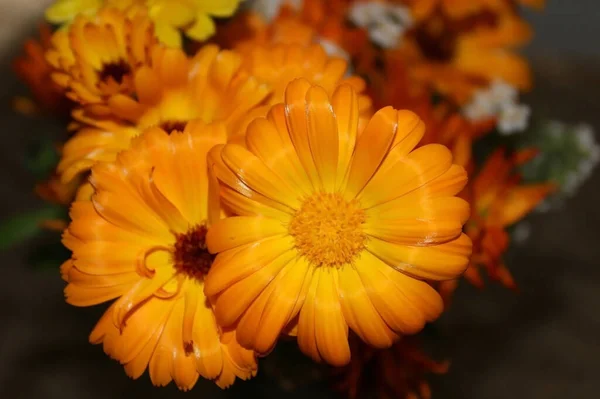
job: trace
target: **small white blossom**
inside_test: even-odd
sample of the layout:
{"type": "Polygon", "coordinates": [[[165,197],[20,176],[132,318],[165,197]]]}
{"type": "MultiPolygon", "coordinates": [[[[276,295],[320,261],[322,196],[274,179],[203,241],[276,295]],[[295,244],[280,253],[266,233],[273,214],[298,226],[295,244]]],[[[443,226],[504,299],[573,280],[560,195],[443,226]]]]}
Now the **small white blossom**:
{"type": "Polygon", "coordinates": [[[527,128],[531,111],[530,107],[528,105],[511,103],[513,104],[507,104],[503,106],[500,112],[498,122],[498,131],[504,135],[508,135],[523,131],[527,128]]]}
{"type": "Polygon", "coordinates": [[[470,102],[463,107],[463,115],[470,121],[476,122],[492,118],[496,118],[498,122],[497,128],[501,134],[508,135],[523,131],[528,127],[531,110],[529,106],[518,103],[518,91],[515,87],[500,80],[495,80],[485,89],[477,90],[473,95],[470,102]]]}
{"type": "Polygon", "coordinates": [[[254,0],[249,3],[249,7],[263,16],[269,22],[273,20],[279,13],[281,8],[286,4],[297,10],[301,8],[303,0],[254,0]]]}
{"type": "Polygon", "coordinates": [[[489,93],[494,103],[502,105],[516,103],[518,100],[518,92],[517,88],[507,83],[500,79],[497,79],[492,82],[489,89],[489,93]]]}
{"type": "Polygon", "coordinates": [[[575,132],[580,148],[587,151],[591,150],[594,147],[595,143],[594,131],[592,127],[588,124],[581,124],[576,127],[575,132]]]}
{"type": "Polygon", "coordinates": [[[392,48],[397,46],[407,29],[413,25],[413,19],[408,8],[398,5],[379,2],[356,2],[351,7],[349,11],[348,18],[356,25],[367,30],[371,41],[384,48],[392,48]]]}
{"type": "Polygon", "coordinates": [[[494,117],[497,111],[495,101],[494,103],[494,98],[490,95],[488,91],[477,91],[473,96],[471,102],[463,108],[463,113],[469,120],[474,121],[479,121],[494,117]]]}

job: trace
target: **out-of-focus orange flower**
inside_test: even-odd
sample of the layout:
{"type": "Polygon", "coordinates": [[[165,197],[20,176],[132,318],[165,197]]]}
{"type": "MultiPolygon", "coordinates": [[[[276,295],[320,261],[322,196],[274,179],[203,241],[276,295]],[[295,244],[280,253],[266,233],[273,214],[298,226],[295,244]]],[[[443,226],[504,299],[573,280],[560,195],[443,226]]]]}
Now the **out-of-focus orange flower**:
{"type": "Polygon", "coordinates": [[[484,10],[498,10],[505,11],[514,9],[517,3],[538,9],[542,9],[545,6],[546,0],[394,0],[397,2],[409,5],[416,20],[422,20],[429,17],[439,9],[443,11],[445,14],[454,19],[460,19],[480,12],[484,10]]]}
{"type": "Polygon", "coordinates": [[[366,77],[370,82],[369,91],[373,99],[375,109],[387,105],[402,109],[407,109],[413,111],[424,121],[426,129],[420,145],[435,143],[443,144],[452,150],[455,163],[464,167],[470,174],[474,167],[471,156],[473,140],[479,138],[492,130],[496,122],[492,119],[474,123],[469,121],[461,115],[453,105],[444,102],[434,105],[432,101],[433,94],[429,88],[419,85],[415,85],[409,76],[408,70],[400,52],[392,50],[380,52],[377,57],[377,67],[368,69],[366,77]]]}
{"type": "MultiPolygon", "coordinates": [[[[484,284],[480,273],[482,269],[486,270],[490,278],[498,281],[509,288],[517,288],[513,278],[503,262],[502,257],[508,247],[510,239],[506,229],[523,218],[557,187],[553,184],[521,184],[521,177],[514,169],[532,159],[538,152],[533,149],[524,150],[511,154],[506,154],[505,150],[501,148],[493,153],[479,172],[471,181],[465,191],[466,196],[471,205],[471,218],[465,226],[465,231],[473,242],[473,253],[469,267],[464,276],[469,282],[480,287],[484,284]]],[[[442,291],[447,297],[456,286],[456,282],[442,283],[442,291]]]]}
{"type": "Polygon", "coordinates": [[[290,44],[309,45],[315,43],[320,43],[325,47],[331,48],[333,46],[352,56],[365,50],[368,43],[368,38],[365,30],[349,25],[346,21],[346,14],[348,6],[351,1],[343,0],[322,1],[318,0],[305,0],[300,11],[284,4],[279,14],[271,23],[265,22],[259,14],[251,12],[241,13],[218,30],[215,40],[221,45],[228,47],[233,47],[242,52],[251,47],[262,44],[290,44]]]}
{"type": "Polygon", "coordinates": [[[400,48],[409,68],[411,78],[460,103],[468,101],[476,88],[487,86],[493,79],[501,79],[523,90],[528,90],[531,85],[530,69],[526,60],[516,53],[514,49],[528,42],[531,36],[531,29],[514,10],[492,10],[488,9],[460,18],[453,18],[437,7],[434,12],[425,19],[418,21],[414,27],[405,37],[400,48]]]}
{"type": "Polygon", "coordinates": [[[207,123],[218,121],[224,123],[230,136],[245,130],[243,124],[249,122],[248,115],[269,95],[269,89],[241,68],[242,61],[239,55],[228,50],[221,51],[215,45],[206,45],[191,59],[180,49],[157,46],[153,48],[151,65],[140,67],[133,78],[133,92],[137,93],[135,99],[126,94],[115,94],[108,103],[111,117],[101,117],[90,115],[83,110],[76,110],[73,115],[80,125],[79,130],[65,145],[58,169],[64,182],[87,171],[98,161],[113,161],[117,153],[129,147],[131,140],[147,128],[157,126],[167,130],[182,130],[186,123],[192,120],[201,120],[207,123]]]}
{"type": "Polygon", "coordinates": [[[88,17],[79,14],[69,27],[58,31],[52,36],[52,48],[47,52],[46,59],[56,70],[52,76],[55,82],[65,89],[69,98],[85,107],[89,112],[104,116],[110,113],[107,102],[116,95],[134,96],[134,75],[139,68],[150,63],[151,48],[157,43],[152,23],[143,10],[129,11],[122,11],[115,8],[103,8],[96,15],[88,17]]]}
{"type": "Polygon", "coordinates": [[[53,69],[47,61],[45,57],[46,52],[51,46],[51,41],[52,33],[50,27],[45,24],[41,24],[39,28],[39,39],[30,39],[26,41],[23,47],[23,54],[14,59],[12,66],[17,75],[28,87],[33,98],[33,101],[26,98],[19,98],[15,99],[15,108],[19,111],[27,114],[45,111],[55,114],[62,115],[67,114],[72,104],[66,99],[64,89],[53,81],[51,76],[53,69]]]}
{"type": "Polygon", "coordinates": [[[359,106],[361,111],[368,112],[372,100],[362,93],[366,87],[364,80],[356,75],[347,76],[348,64],[346,60],[334,57],[329,57],[321,46],[315,44],[304,46],[293,44],[274,44],[270,45],[257,45],[250,48],[244,58],[247,70],[260,81],[266,83],[272,91],[268,104],[272,105],[283,102],[285,89],[289,83],[295,79],[303,78],[314,84],[322,87],[331,95],[339,84],[346,84],[352,86],[359,95],[359,106]]]}
{"type": "Polygon", "coordinates": [[[425,378],[426,374],[445,374],[449,367],[449,362],[439,362],[431,359],[420,350],[418,340],[413,337],[402,337],[395,345],[388,349],[378,350],[368,346],[356,339],[351,341],[353,357],[349,365],[341,369],[334,370],[333,374],[334,382],[334,388],[349,399],[358,399],[367,397],[379,399],[431,399],[431,390],[425,378]]]}

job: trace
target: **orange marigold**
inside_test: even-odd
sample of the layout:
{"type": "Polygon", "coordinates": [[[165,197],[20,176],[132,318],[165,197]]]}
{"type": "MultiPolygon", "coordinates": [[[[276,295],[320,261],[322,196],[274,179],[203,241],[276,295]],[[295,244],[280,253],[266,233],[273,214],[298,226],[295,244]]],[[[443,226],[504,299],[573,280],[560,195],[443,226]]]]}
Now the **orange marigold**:
{"type": "Polygon", "coordinates": [[[28,87],[33,98],[33,108],[30,101],[21,99],[17,99],[16,106],[17,110],[27,113],[35,112],[39,109],[60,115],[67,114],[72,104],[66,99],[64,89],[55,82],[53,80],[51,76],[53,71],[52,67],[45,58],[46,51],[51,47],[51,41],[52,33],[50,27],[45,24],[41,24],[39,28],[39,39],[30,39],[26,41],[23,47],[23,54],[14,59],[12,66],[17,75],[28,87]]]}
{"type": "Polygon", "coordinates": [[[215,147],[209,155],[209,165],[219,180],[224,207],[238,216],[222,220],[210,229],[207,236],[209,250],[218,255],[205,283],[205,292],[214,303],[217,319],[222,326],[235,326],[241,344],[262,354],[269,352],[281,333],[296,335],[301,350],[315,360],[341,366],[349,362],[348,327],[373,347],[390,347],[401,334],[415,333],[441,313],[443,306],[440,296],[425,280],[443,280],[458,277],[467,264],[472,244],[461,228],[469,215],[468,203],[454,196],[466,185],[466,174],[463,168],[452,164],[452,156],[446,147],[433,144],[412,151],[423,135],[425,125],[411,112],[385,108],[375,113],[359,137],[359,103],[357,93],[349,85],[341,85],[330,97],[325,89],[299,78],[288,85],[284,103],[273,106],[266,118],[258,118],[249,125],[246,137],[246,148],[233,144],[215,147]]]}
{"type": "Polygon", "coordinates": [[[205,277],[211,267],[214,257],[207,251],[205,240],[207,230],[221,216],[215,189],[211,189],[207,171],[206,154],[212,146],[226,142],[227,137],[224,125],[208,125],[197,121],[188,123],[183,132],[173,131],[168,134],[160,128],[152,128],[133,142],[131,148],[121,153],[113,163],[97,163],[92,170],[90,180],[95,190],[91,200],[74,201],[71,210],[71,222],[62,242],[73,252],[72,258],[63,264],[60,271],[68,284],[65,290],[67,303],[77,306],[89,306],[115,300],[89,336],[92,343],[102,343],[107,354],[124,365],[126,373],[136,379],[148,368],[152,383],[162,386],[174,381],[180,389],[187,390],[194,386],[199,376],[214,380],[221,388],[231,385],[236,377],[246,379],[254,375],[257,367],[253,352],[242,348],[237,342],[235,331],[220,329],[203,291],[205,277]]]}
{"type": "Polygon", "coordinates": [[[131,97],[135,96],[134,76],[139,67],[150,64],[150,50],[157,43],[152,22],[140,9],[135,12],[122,11],[114,8],[103,8],[94,16],[79,15],[67,29],[57,31],[52,38],[53,47],[47,52],[47,60],[57,71],[52,75],[55,82],[67,90],[67,96],[74,101],[86,107],[89,112],[106,116],[110,111],[106,103],[114,96],[119,94],[131,97]]]}
{"type": "Polygon", "coordinates": [[[357,340],[352,340],[354,356],[348,366],[334,371],[334,388],[349,399],[358,399],[367,397],[379,399],[431,399],[431,390],[425,378],[426,374],[446,374],[450,363],[434,361],[421,351],[418,340],[413,337],[403,337],[389,349],[380,350],[374,349],[357,340]]]}
{"type": "Polygon", "coordinates": [[[182,130],[186,123],[193,120],[201,120],[207,123],[217,121],[225,123],[229,135],[233,136],[243,131],[251,111],[263,101],[269,93],[268,88],[249,75],[241,68],[242,60],[235,52],[225,50],[221,51],[217,46],[209,45],[202,48],[194,57],[190,58],[180,49],[153,47],[150,64],[139,67],[133,78],[133,91],[137,94],[135,99],[125,94],[116,94],[106,103],[112,116],[100,118],[78,109],[74,114],[75,119],[81,124],[80,131],[66,143],[58,170],[65,181],[88,170],[96,161],[112,161],[118,152],[129,147],[131,139],[147,128],[157,126],[169,130],[182,130]]]}
{"type": "MultiPolygon", "coordinates": [[[[510,239],[506,229],[522,219],[556,188],[554,184],[520,184],[521,177],[515,169],[536,155],[537,151],[530,149],[507,155],[504,149],[500,148],[491,155],[482,168],[475,176],[465,191],[465,195],[472,205],[472,216],[465,226],[465,231],[473,241],[473,254],[469,267],[464,275],[469,282],[477,286],[483,286],[483,280],[480,273],[481,269],[486,270],[490,278],[499,281],[504,285],[510,288],[517,288],[513,278],[503,262],[502,257],[508,248],[510,239]]],[[[456,282],[445,282],[442,286],[442,292],[447,296],[456,288],[456,282]]]]}

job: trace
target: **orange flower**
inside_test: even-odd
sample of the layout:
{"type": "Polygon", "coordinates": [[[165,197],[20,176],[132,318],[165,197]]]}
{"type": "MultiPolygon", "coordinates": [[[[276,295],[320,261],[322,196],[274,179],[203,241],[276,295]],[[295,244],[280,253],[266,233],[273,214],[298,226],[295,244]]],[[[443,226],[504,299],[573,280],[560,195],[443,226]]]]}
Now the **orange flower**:
{"type": "Polygon", "coordinates": [[[148,17],[141,11],[128,15],[128,11],[122,11],[112,8],[103,8],[95,16],[87,17],[80,14],[68,29],[56,32],[52,38],[53,48],[48,51],[47,60],[57,71],[52,75],[55,82],[67,90],[67,96],[74,101],[85,106],[88,111],[105,116],[109,111],[105,103],[116,94],[134,96],[134,75],[138,68],[149,63],[150,48],[157,43],[152,23],[148,17]]]}
{"type": "Polygon", "coordinates": [[[414,16],[418,20],[426,19],[436,12],[437,9],[440,9],[446,14],[454,19],[463,18],[480,12],[486,10],[501,10],[505,11],[514,9],[515,5],[514,3],[517,2],[523,5],[539,9],[544,8],[546,0],[452,0],[397,0],[410,6],[414,16]]]}
{"type": "Polygon", "coordinates": [[[509,246],[509,236],[506,229],[523,218],[557,187],[552,184],[520,184],[520,175],[515,172],[515,168],[528,161],[538,153],[534,150],[526,150],[507,156],[502,148],[492,154],[480,171],[472,181],[466,192],[472,206],[472,215],[465,230],[473,242],[473,254],[469,269],[465,272],[465,276],[469,282],[478,286],[482,285],[483,281],[480,275],[480,268],[485,268],[492,279],[498,280],[504,285],[510,288],[515,288],[514,280],[502,260],[502,256],[509,246]]]}
{"type": "MultiPolygon", "coordinates": [[[[262,82],[266,83],[273,91],[268,103],[272,105],[283,102],[285,89],[292,80],[299,78],[303,78],[316,85],[323,87],[331,95],[339,84],[347,84],[352,86],[358,94],[365,90],[365,82],[357,76],[344,77],[347,72],[347,62],[340,58],[329,58],[322,47],[318,45],[303,46],[292,44],[276,44],[274,45],[257,45],[250,49],[245,57],[245,66],[250,73],[262,82]]],[[[368,114],[370,110],[371,100],[365,95],[359,95],[359,106],[362,113],[368,114]]]]}
{"type": "Polygon", "coordinates": [[[352,340],[354,355],[350,364],[346,368],[334,370],[334,375],[336,380],[335,389],[349,399],[357,399],[367,397],[371,397],[379,399],[431,399],[431,390],[425,379],[425,374],[445,374],[449,367],[449,362],[437,362],[432,360],[420,350],[417,340],[412,337],[403,337],[389,349],[381,350],[373,349],[357,340],[352,340]]]}
{"type": "Polygon", "coordinates": [[[450,148],[453,154],[454,163],[464,167],[470,174],[474,166],[472,160],[472,148],[473,140],[480,137],[493,130],[496,121],[492,119],[474,123],[467,120],[461,115],[449,104],[442,102],[436,106],[431,103],[432,92],[423,86],[416,85],[410,79],[407,68],[401,55],[398,51],[385,51],[378,55],[378,67],[369,69],[367,77],[370,83],[369,88],[376,108],[388,105],[401,109],[407,109],[416,113],[424,122],[427,128],[419,145],[425,145],[433,143],[440,143],[450,148]]]}
{"type": "Polygon", "coordinates": [[[207,172],[206,155],[211,146],[226,142],[226,130],[221,124],[207,125],[199,121],[187,124],[183,132],[173,131],[169,135],[160,128],[152,128],[133,142],[131,148],[121,153],[114,163],[100,163],[93,167],[90,180],[95,190],[91,201],[75,201],[71,210],[72,221],[64,236],[64,243],[74,254],[61,268],[62,275],[68,283],[65,292],[67,302],[76,306],[89,306],[116,299],[94,329],[90,337],[92,343],[103,343],[105,352],[125,366],[126,374],[137,379],[148,368],[153,384],[163,386],[174,380],[180,389],[187,390],[194,386],[199,376],[214,380],[221,388],[231,385],[236,377],[246,379],[254,375],[257,368],[253,352],[240,348],[234,331],[223,330],[217,325],[212,309],[203,293],[204,279],[214,259],[206,249],[205,238],[207,229],[218,219],[220,212],[217,197],[211,194],[207,172]]]}
{"type": "Polygon", "coordinates": [[[521,18],[512,11],[491,11],[487,10],[459,19],[454,19],[438,10],[418,23],[405,38],[401,50],[409,65],[411,78],[428,86],[460,103],[468,101],[474,90],[487,85],[494,79],[501,79],[523,90],[529,89],[531,84],[530,70],[527,62],[512,50],[528,42],[531,36],[531,29],[521,18]]]}
{"type": "Polygon", "coordinates": [[[233,47],[243,53],[256,45],[283,44],[295,44],[305,46],[316,43],[320,43],[326,46],[330,44],[336,46],[351,55],[358,54],[368,43],[367,33],[362,29],[349,26],[346,21],[346,14],[349,1],[343,0],[322,1],[318,0],[304,0],[301,8],[298,12],[288,5],[283,6],[278,16],[270,23],[265,22],[259,14],[252,12],[241,13],[224,26],[217,33],[216,42],[226,47],[233,47]]]}
{"type": "Polygon", "coordinates": [[[51,45],[51,39],[52,33],[48,25],[41,24],[39,28],[39,40],[31,39],[26,41],[23,47],[24,54],[16,58],[13,62],[13,69],[17,75],[28,87],[33,97],[33,108],[30,101],[19,99],[17,103],[17,109],[26,113],[37,112],[38,108],[45,111],[62,115],[67,113],[71,105],[65,97],[64,89],[58,85],[52,80],[51,75],[53,70],[45,58],[45,54],[47,50],[51,45]]]}
{"type": "Polygon", "coordinates": [[[91,116],[80,110],[73,115],[83,126],[79,132],[66,143],[58,170],[66,181],[86,171],[97,161],[111,161],[119,151],[128,148],[131,139],[148,127],[159,126],[169,131],[173,129],[182,130],[188,121],[199,119],[207,123],[217,121],[225,123],[230,137],[243,131],[250,111],[262,102],[269,92],[267,88],[241,69],[241,57],[230,51],[221,51],[214,45],[204,46],[191,60],[182,50],[155,46],[151,55],[151,65],[140,66],[133,79],[133,90],[136,94],[136,100],[125,94],[117,94],[108,101],[108,106],[113,117],[102,118],[91,116]]]}
{"type": "Polygon", "coordinates": [[[266,118],[260,118],[249,124],[245,147],[231,144],[214,148],[209,155],[209,166],[221,182],[221,198],[226,209],[238,215],[218,222],[208,232],[207,243],[211,253],[219,253],[205,283],[205,292],[214,303],[217,319],[222,326],[235,326],[241,344],[262,354],[268,353],[281,333],[296,335],[301,350],[315,360],[341,366],[349,362],[348,327],[374,348],[390,347],[399,335],[419,332],[426,322],[436,319],[442,311],[442,302],[437,292],[424,280],[443,280],[458,277],[467,264],[472,245],[461,229],[469,214],[468,203],[453,196],[467,183],[464,168],[452,164],[451,153],[442,145],[429,145],[413,151],[423,134],[424,125],[414,113],[388,107],[376,112],[359,137],[358,95],[349,85],[341,85],[331,96],[322,88],[299,78],[288,85],[284,103],[273,106],[266,118]]]}

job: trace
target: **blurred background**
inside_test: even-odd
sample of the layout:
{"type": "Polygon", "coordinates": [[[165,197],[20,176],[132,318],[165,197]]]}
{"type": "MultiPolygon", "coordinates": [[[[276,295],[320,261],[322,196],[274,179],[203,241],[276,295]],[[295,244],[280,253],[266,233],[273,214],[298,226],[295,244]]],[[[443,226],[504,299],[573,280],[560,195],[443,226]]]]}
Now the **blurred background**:
{"type": "MultiPolygon", "coordinates": [[[[596,172],[573,198],[568,200],[562,209],[534,214],[527,219],[532,232],[527,240],[513,247],[506,261],[520,288],[518,294],[491,283],[483,293],[466,284],[461,284],[451,309],[438,324],[436,332],[440,339],[434,350],[434,357],[452,361],[448,375],[430,377],[434,399],[593,398],[600,389],[597,368],[600,357],[599,285],[600,281],[600,173],[596,172]]],[[[153,388],[146,374],[138,381],[131,381],[116,363],[107,359],[100,347],[88,344],[87,337],[103,309],[78,309],[64,303],[62,292],[64,285],[56,270],[36,270],[29,266],[31,253],[57,241],[54,235],[29,241],[2,253],[0,272],[0,398],[91,398],[143,396],[147,398],[167,398],[200,395],[211,398],[240,396],[277,397],[283,396],[265,376],[222,393],[210,383],[198,385],[192,393],[181,393],[172,385],[166,388],[153,388]]],[[[587,122],[600,129],[600,105],[597,90],[600,85],[600,47],[595,43],[600,34],[600,3],[596,0],[549,0],[545,12],[527,14],[537,34],[527,50],[535,73],[535,90],[522,101],[531,104],[534,112],[570,123],[587,122]]],[[[24,38],[34,35],[48,0],[0,0],[0,120],[1,124],[0,169],[0,220],[20,212],[36,209],[42,203],[33,195],[34,177],[25,169],[24,156],[43,136],[63,134],[64,126],[17,114],[10,107],[11,99],[25,90],[10,71],[10,61],[20,51],[24,38]]],[[[294,395],[286,393],[285,397],[304,397],[309,391],[315,397],[329,397],[319,386],[306,387],[294,395]]]]}

